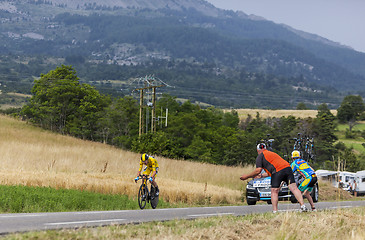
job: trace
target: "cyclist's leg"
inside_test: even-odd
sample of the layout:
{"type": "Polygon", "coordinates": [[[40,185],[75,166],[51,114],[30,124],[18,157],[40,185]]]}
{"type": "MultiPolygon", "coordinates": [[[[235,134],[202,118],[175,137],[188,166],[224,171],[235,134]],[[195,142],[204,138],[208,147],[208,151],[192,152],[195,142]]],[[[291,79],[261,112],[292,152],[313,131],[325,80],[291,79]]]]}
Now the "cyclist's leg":
{"type": "Polygon", "coordinates": [[[158,175],[158,169],[160,168],[156,168],[156,172],[154,178],[153,177],[153,182],[152,183],[155,188],[156,188],[156,192],[155,195],[158,196],[159,194],[159,190],[158,185],[156,181],[157,173],[158,175]]]}
{"type": "Polygon", "coordinates": [[[303,192],[303,195],[306,197],[312,208],[313,209],[315,208],[313,200],[310,194],[313,189],[313,185],[312,187],[310,187],[312,182],[312,177],[308,177],[310,178],[306,178],[298,187],[301,192],[303,192]]]}
{"type": "Polygon", "coordinates": [[[142,174],[147,176],[148,177],[151,172],[151,170],[147,168],[145,168],[142,174]]]}
{"type": "Polygon", "coordinates": [[[311,193],[316,182],[317,182],[317,178],[315,177],[316,178],[308,177],[310,178],[305,178],[307,179],[300,185],[304,185],[300,188],[304,189],[304,191],[303,195],[307,198],[309,203],[310,203],[312,209],[316,209],[315,208],[314,202],[311,196],[311,193]],[[303,184],[305,181],[306,183],[307,184],[303,184]]]}
{"type": "Polygon", "coordinates": [[[310,188],[309,188],[305,190],[303,195],[305,196],[310,204],[312,209],[315,209],[315,206],[312,198],[310,194],[311,192],[311,190],[309,191],[310,188]]]}
{"type": "Polygon", "coordinates": [[[148,180],[148,176],[150,175],[151,171],[151,170],[146,167],[144,170],[143,175],[146,175],[147,177],[147,182],[148,180]]]}

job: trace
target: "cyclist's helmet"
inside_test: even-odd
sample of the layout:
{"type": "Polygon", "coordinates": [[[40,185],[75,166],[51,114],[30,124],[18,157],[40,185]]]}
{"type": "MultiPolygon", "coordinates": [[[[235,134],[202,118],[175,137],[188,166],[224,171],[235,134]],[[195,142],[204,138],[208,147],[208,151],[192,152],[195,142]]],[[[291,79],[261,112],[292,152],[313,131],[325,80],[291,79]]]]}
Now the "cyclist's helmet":
{"type": "Polygon", "coordinates": [[[292,158],[300,158],[300,152],[296,150],[295,149],[292,153],[292,158]]]}
{"type": "Polygon", "coordinates": [[[148,160],[149,159],[149,155],[148,155],[145,153],[141,155],[141,160],[144,161],[148,160]]]}
{"type": "Polygon", "coordinates": [[[266,145],[263,143],[259,143],[257,146],[257,150],[259,150],[266,149],[266,145]]]}

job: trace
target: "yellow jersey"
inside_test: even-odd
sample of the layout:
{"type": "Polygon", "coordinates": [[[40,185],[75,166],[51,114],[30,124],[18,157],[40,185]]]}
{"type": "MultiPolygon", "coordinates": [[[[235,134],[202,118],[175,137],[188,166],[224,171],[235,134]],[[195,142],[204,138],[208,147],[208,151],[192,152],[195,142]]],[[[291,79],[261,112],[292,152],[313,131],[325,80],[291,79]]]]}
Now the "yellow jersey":
{"type": "MultiPolygon", "coordinates": [[[[153,171],[157,171],[155,170],[159,167],[156,159],[150,156],[147,162],[145,171],[148,170],[153,171]]],[[[139,171],[142,171],[143,165],[144,165],[141,159],[140,162],[139,171]]]]}

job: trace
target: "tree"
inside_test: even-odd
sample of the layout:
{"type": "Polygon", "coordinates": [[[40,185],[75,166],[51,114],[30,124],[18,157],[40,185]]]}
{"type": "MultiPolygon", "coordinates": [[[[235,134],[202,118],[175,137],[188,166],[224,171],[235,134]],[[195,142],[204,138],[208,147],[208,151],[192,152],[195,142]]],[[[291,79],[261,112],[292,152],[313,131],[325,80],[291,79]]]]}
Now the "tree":
{"type": "Polygon", "coordinates": [[[98,124],[100,133],[103,137],[103,141],[117,146],[122,147],[127,149],[130,148],[134,137],[138,136],[139,112],[139,107],[137,101],[129,96],[125,96],[127,97],[117,99],[105,109],[103,116],[99,119],[98,124]]]}
{"type": "Polygon", "coordinates": [[[301,102],[299,104],[298,102],[296,109],[299,110],[308,110],[308,107],[304,104],[306,103],[301,102]]]}
{"type": "Polygon", "coordinates": [[[93,140],[95,137],[96,124],[97,120],[100,116],[100,112],[109,104],[110,100],[109,98],[101,95],[92,87],[86,84],[81,85],[74,69],[70,66],[63,65],[45,74],[41,74],[40,78],[34,81],[34,85],[31,91],[33,94],[28,104],[23,107],[22,111],[22,115],[29,119],[33,122],[40,125],[44,128],[59,132],[65,134],[71,134],[80,137],[93,140]]]}
{"type": "Polygon", "coordinates": [[[323,104],[318,107],[318,112],[316,117],[313,122],[313,127],[312,127],[315,140],[316,158],[316,163],[317,167],[324,164],[327,161],[331,161],[333,157],[337,152],[333,144],[338,139],[334,133],[336,126],[335,120],[335,116],[331,113],[326,104],[323,104]]]}
{"type": "Polygon", "coordinates": [[[78,96],[80,89],[80,85],[75,71],[69,66],[60,66],[46,74],[42,74],[39,79],[34,81],[34,85],[31,91],[34,94],[31,98],[28,105],[23,108],[23,113],[34,122],[40,124],[42,127],[64,133],[67,120],[77,111],[76,107],[78,99],[74,96],[78,96]]]}
{"type": "Polygon", "coordinates": [[[104,112],[104,108],[110,105],[111,99],[108,97],[100,94],[99,92],[89,85],[85,84],[82,84],[77,97],[79,101],[77,103],[77,110],[74,114],[73,120],[70,118],[66,126],[70,133],[74,136],[80,137],[84,139],[95,140],[100,140],[100,136],[98,134],[98,125],[99,119],[103,116],[104,112]]]}
{"type": "Polygon", "coordinates": [[[340,106],[337,111],[337,117],[340,123],[348,123],[350,132],[352,131],[352,129],[356,124],[356,122],[360,116],[365,110],[365,105],[363,100],[361,96],[351,95],[347,95],[343,100],[340,106]]]}

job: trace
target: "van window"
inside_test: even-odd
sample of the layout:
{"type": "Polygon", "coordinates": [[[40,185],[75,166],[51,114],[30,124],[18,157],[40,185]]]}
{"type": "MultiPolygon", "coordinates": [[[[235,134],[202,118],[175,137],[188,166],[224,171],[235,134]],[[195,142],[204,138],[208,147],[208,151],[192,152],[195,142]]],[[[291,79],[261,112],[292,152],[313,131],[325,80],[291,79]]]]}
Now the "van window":
{"type": "Polygon", "coordinates": [[[365,182],[365,178],[362,178],[362,182],[365,182]]]}

